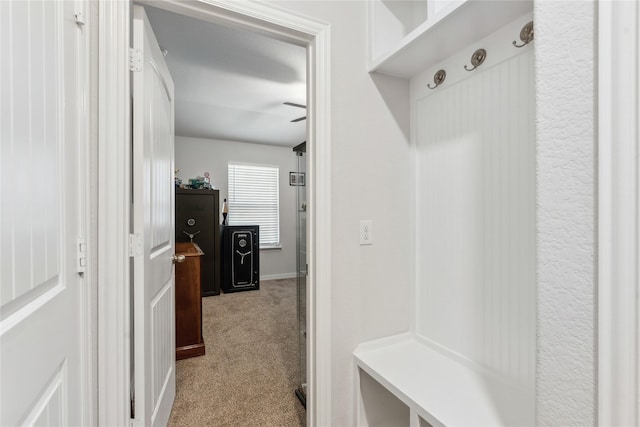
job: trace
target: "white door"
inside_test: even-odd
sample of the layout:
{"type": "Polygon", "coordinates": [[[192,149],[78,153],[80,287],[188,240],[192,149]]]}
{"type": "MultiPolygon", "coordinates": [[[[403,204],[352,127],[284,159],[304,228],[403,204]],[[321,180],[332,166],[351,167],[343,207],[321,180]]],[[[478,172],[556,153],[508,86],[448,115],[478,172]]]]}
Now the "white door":
{"type": "Polygon", "coordinates": [[[84,161],[87,147],[86,76],[87,56],[85,50],[88,36],[82,24],[76,22],[76,14],[83,11],[85,1],[0,1],[0,190],[0,426],[30,425],[88,425],[92,423],[88,416],[89,396],[83,391],[88,383],[87,365],[91,354],[87,340],[86,291],[88,283],[79,271],[78,240],[84,233],[86,221],[84,161]]]}
{"type": "Polygon", "coordinates": [[[133,266],[134,344],[134,418],[141,425],[166,425],[171,411],[175,394],[175,322],[173,257],[174,253],[174,192],[173,188],[174,148],[174,88],[166,64],[143,8],[137,5],[133,9],[133,73],[133,234],[138,237],[139,253],[135,254],[133,266]]]}

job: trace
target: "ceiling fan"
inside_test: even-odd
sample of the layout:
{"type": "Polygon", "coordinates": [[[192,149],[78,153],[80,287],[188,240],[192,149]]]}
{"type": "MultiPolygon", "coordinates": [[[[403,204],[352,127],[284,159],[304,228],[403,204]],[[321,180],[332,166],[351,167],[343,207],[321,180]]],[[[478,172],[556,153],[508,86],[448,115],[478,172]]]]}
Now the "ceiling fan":
{"type": "MultiPolygon", "coordinates": [[[[304,105],[299,104],[290,102],[285,102],[282,104],[286,105],[301,108],[305,109],[308,108],[304,105]]],[[[307,118],[306,115],[305,116],[294,119],[289,122],[298,122],[306,119],[307,118]]]]}

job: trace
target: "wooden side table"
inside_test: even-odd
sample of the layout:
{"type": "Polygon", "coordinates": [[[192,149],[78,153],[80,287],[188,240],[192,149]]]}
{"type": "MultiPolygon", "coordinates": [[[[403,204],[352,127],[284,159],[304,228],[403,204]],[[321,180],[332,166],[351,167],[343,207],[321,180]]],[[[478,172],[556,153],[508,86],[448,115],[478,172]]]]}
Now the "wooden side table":
{"type": "Polygon", "coordinates": [[[175,246],[176,255],[185,255],[185,261],[176,265],[175,275],[176,335],[176,360],[205,355],[205,345],[202,334],[202,307],[201,284],[201,257],[205,254],[196,243],[186,242],[177,242],[175,246]]]}

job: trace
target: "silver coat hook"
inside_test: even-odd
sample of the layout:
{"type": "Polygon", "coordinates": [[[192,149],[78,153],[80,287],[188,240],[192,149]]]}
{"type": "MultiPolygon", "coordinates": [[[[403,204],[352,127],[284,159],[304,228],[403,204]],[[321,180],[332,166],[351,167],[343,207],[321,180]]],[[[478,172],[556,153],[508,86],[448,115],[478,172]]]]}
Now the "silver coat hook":
{"type": "Polygon", "coordinates": [[[515,40],[511,43],[517,48],[521,48],[525,46],[534,40],[534,28],[533,21],[530,21],[523,27],[520,33],[520,39],[523,43],[519,46],[515,40]]]}
{"type": "Polygon", "coordinates": [[[471,58],[471,62],[472,68],[468,68],[467,64],[463,67],[467,71],[472,71],[474,70],[481,65],[485,61],[486,57],[486,50],[484,49],[477,49],[473,54],[471,58]]]}
{"type": "Polygon", "coordinates": [[[446,78],[446,71],[442,69],[441,69],[434,74],[434,85],[433,87],[430,83],[426,86],[430,89],[434,89],[441,85],[445,80],[446,78]]]}

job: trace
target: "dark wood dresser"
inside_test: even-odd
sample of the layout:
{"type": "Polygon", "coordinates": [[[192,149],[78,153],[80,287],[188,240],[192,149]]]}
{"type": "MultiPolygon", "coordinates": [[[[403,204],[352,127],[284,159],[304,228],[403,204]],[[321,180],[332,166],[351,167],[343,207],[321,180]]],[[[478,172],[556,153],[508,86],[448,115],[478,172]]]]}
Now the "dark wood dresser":
{"type": "Polygon", "coordinates": [[[175,248],[176,256],[185,255],[185,260],[176,264],[175,277],[175,302],[176,310],[175,314],[176,324],[176,360],[203,355],[205,354],[205,345],[202,334],[202,307],[201,284],[201,260],[204,254],[197,244],[188,242],[177,242],[175,248]]]}
{"type": "Polygon", "coordinates": [[[201,260],[202,266],[202,296],[220,295],[220,257],[219,190],[204,190],[176,189],[175,206],[175,222],[176,242],[189,242],[193,235],[192,241],[200,247],[204,253],[201,260]]]}

